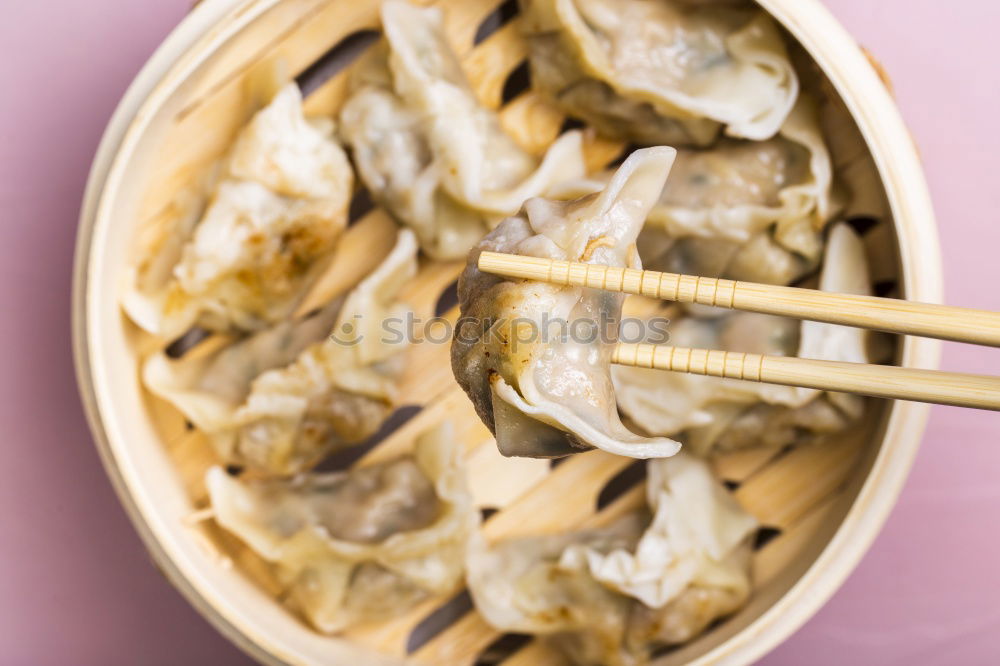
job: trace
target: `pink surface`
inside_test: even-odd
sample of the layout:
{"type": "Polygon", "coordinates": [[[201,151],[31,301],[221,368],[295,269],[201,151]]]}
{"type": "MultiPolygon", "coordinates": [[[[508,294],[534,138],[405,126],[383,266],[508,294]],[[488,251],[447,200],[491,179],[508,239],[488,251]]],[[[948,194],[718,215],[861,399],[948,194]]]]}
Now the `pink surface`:
{"type": "MultiPolygon", "coordinates": [[[[0,2],[0,211],[0,343],[6,366],[0,382],[0,421],[4,449],[0,480],[0,664],[101,664],[245,663],[249,660],[213,631],[158,574],[118,504],[94,451],[78,401],[71,368],[69,298],[72,252],[78,208],[90,160],[117,100],[147,57],[186,11],[191,0],[51,0],[31,2],[0,2]]],[[[996,663],[1000,652],[1000,510],[998,414],[935,407],[921,454],[895,512],[866,558],[832,601],[796,635],[764,660],[766,664],[996,663]]],[[[948,302],[1000,311],[997,211],[1000,207],[1000,127],[1000,82],[995,68],[1000,4],[991,0],[827,0],[833,11],[883,62],[895,81],[900,106],[922,151],[941,226],[948,302]]],[[[1000,374],[1000,352],[950,344],[945,352],[945,368],[1000,374]]]]}

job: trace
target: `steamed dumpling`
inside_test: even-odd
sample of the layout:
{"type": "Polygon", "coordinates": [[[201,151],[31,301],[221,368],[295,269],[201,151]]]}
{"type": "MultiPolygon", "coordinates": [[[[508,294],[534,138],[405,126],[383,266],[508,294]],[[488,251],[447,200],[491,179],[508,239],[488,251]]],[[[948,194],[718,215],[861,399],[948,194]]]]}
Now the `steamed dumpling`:
{"type": "Polygon", "coordinates": [[[405,341],[393,342],[387,338],[382,324],[391,321],[403,322],[411,309],[398,301],[398,291],[416,275],[416,240],[411,231],[402,230],[396,245],[383,263],[348,295],[329,339],[307,348],[291,365],[266,372],[254,380],[246,400],[234,415],[238,428],[237,455],[269,469],[290,472],[301,468],[333,449],[360,443],[375,433],[392,411],[397,400],[397,384],[404,368],[405,341]]]}
{"type": "Polygon", "coordinates": [[[714,620],[738,610],[750,595],[749,540],[757,525],[713,477],[707,464],[685,454],[649,462],[646,494],[651,517],[641,512],[627,515],[605,528],[561,535],[512,540],[489,547],[478,546],[470,553],[468,582],[476,607],[490,625],[501,631],[539,634],[563,650],[575,664],[631,665],[646,663],[655,648],[686,642],[701,633],[714,620]]]}
{"type": "Polygon", "coordinates": [[[397,244],[383,263],[342,301],[333,303],[306,320],[284,322],[206,355],[196,348],[177,361],[160,352],[143,365],[143,382],[154,393],[175,405],[196,427],[206,433],[222,460],[272,474],[293,474],[309,467],[331,451],[362,442],[376,432],[395,406],[397,381],[403,369],[405,345],[388,340],[380,327],[390,318],[405,318],[408,309],[398,301],[398,291],[416,272],[416,240],[411,231],[401,230],[397,244]]]}
{"type": "Polygon", "coordinates": [[[759,140],[771,138],[783,123],[798,95],[799,83],[776,25],[760,8],[720,6],[703,7],[675,0],[521,0],[525,29],[529,42],[533,84],[554,98],[569,114],[582,118],[608,136],[647,144],[708,145],[723,130],[730,136],[759,140]]]}
{"type": "MultiPolygon", "coordinates": [[[[777,399],[786,394],[785,388],[761,383],[711,378],[685,373],[677,373],[615,365],[611,368],[621,411],[643,430],[674,436],[692,428],[703,427],[713,422],[714,416],[711,407],[716,403],[751,405],[764,399],[763,394],[774,388],[777,399]]],[[[714,317],[685,316],[671,319],[669,326],[669,342],[671,346],[701,349],[723,349],[729,351],[775,355],[793,355],[799,344],[799,323],[792,320],[753,313],[733,313],[714,317]]]]}
{"type": "Polygon", "coordinates": [[[301,94],[293,82],[280,91],[266,108],[262,109],[241,132],[222,168],[222,174],[204,214],[174,229],[171,240],[155,245],[129,278],[132,282],[123,299],[123,305],[134,321],[147,331],[172,340],[196,325],[215,331],[259,331],[287,317],[323,268],[344,226],[353,183],[353,173],[342,149],[334,139],[330,121],[311,121],[303,115],[301,94]]]}
{"type": "Polygon", "coordinates": [[[675,238],[693,236],[746,243],[754,235],[773,228],[773,237],[785,247],[813,261],[818,259],[822,246],[821,232],[837,206],[832,195],[833,173],[831,159],[822,135],[815,103],[809,97],[801,97],[776,136],[768,140],[754,142],[725,139],[709,150],[680,150],[666,188],[649,216],[648,225],[675,238]]]}
{"type": "Polygon", "coordinates": [[[256,114],[239,136],[231,149],[228,162],[228,173],[236,179],[256,182],[283,196],[324,202],[331,207],[331,211],[343,211],[348,204],[351,196],[352,172],[343,150],[333,138],[335,129],[331,120],[325,117],[307,118],[303,113],[301,92],[295,84],[287,84],[274,98],[268,106],[256,114]]]}
{"type": "Polygon", "coordinates": [[[556,457],[594,447],[622,455],[643,458],[674,455],[680,446],[669,439],[640,437],[626,429],[619,419],[609,368],[624,297],[612,292],[504,279],[477,270],[478,255],[485,250],[614,266],[637,265],[635,241],[647,213],[661,190],[675,155],[674,149],[662,147],[636,151],[625,161],[603,191],[570,202],[532,199],[525,203],[522,215],[507,219],[474,249],[458,284],[462,316],[452,344],[452,366],[458,382],[469,395],[480,417],[495,433],[500,451],[507,456],[556,457]]]}
{"type": "Polygon", "coordinates": [[[290,480],[243,481],[216,467],[207,472],[206,483],[216,523],[243,540],[253,551],[272,564],[281,583],[286,587],[285,598],[318,630],[331,634],[358,622],[382,619],[402,612],[427,596],[452,593],[461,582],[467,542],[478,526],[479,516],[468,489],[460,456],[461,448],[452,440],[450,428],[441,427],[420,436],[412,454],[379,464],[337,473],[301,475],[290,480]]]}
{"type": "MultiPolygon", "coordinates": [[[[664,191],[650,212],[639,246],[645,267],[669,272],[770,283],[788,284],[817,266],[822,250],[824,226],[837,211],[839,203],[834,193],[832,161],[822,136],[816,103],[810,97],[801,97],[775,137],[764,141],[722,139],[707,149],[680,149],[664,191]]],[[[562,184],[559,192],[574,193],[597,190],[609,175],[562,184]]]]}
{"type": "Polygon", "coordinates": [[[417,232],[423,250],[436,259],[454,259],[465,255],[475,242],[505,216],[515,214],[525,199],[544,193],[554,183],[584,175],[581,134],[569,131],[552,145],[541,162],[522,149],[501,129],[496,113],[479,104],[453,51],[445,40],[440,9],[415,7],[402,0],[389,0],[380,7],[386,41],[367,60],[351,82],[351,93],[340,114],[341,134],[353,152],[359,174],[369,191],[394,217],[417,232]]]}
{"type": "Polygon", "coordinates": [[[712,149],[681,151],[671,178],[647,225],[648,233],[663,233],[674,241],[660,257],[645,257],[650,266],[664,271],[779,284],[791,283],[817,266],[822,252],[824,226],[836,213],[840,204],[834,192],[832,163],[820,129],[814,101],[804,96],[799,101],[776,137],[764,142],[724,140],[712,149]]]}
{"type": "Polygon", "coordinates": [[[289,315],[304,284],[312,278],[319,267],[319,255],[329,251],[343,227],[343,216],[333,212],[327,203],[281,197],[258,183],[228,180],[221,183],[174,271],[174,280],[168,290],[164,306],[164,333],[168,338],[197,323],[210,330],[258,330],[289,315]]]}
{"type": "MultiPolygon", "coordinates": [[[[803,436],[838,432],[862,415],[864,403],[862,397],[800,388],[614,365],[612,371],[619,407],[628,418],[645,432],[663,436],[686,435],[682,438],[697,453],[761,446],[779,447],[799,441],[803,436]]],[[[675,346],[743,352],[863,363],[868,362],[865,330],[808,321],[799,321],[753,313],[735,312],[713,317],[687,317],[670,325],[670,344],[675,346]]],[[[818,288],[839,293],[871,294],[870,280],[864,247],[859,237],[843,222],[831,227],[818,288]]]]}

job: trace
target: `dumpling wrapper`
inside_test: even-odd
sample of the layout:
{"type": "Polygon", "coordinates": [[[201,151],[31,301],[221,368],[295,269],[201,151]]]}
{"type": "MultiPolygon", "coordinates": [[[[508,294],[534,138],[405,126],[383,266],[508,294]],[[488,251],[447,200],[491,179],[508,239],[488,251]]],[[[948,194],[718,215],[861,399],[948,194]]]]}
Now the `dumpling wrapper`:
{"type": "Polygon", "coordinates": [[[459,298],[462,314],[452,344],[452,367],[457,380],[470,397],[480,417],[496,435],[499,450],[506,456],[558,457],[592,447],[635,458],[671,456],[680,446],[670,439],[639,437],[620,423],[609,368],[624,296],[590,288],[568,287],[505,279],[478,271],[478,256],[485,250],[614,266],[638,265],[634,242],[649,209],[662,188],[676,152],[668,147],[637,150],[621,166],[603,191],[571,202],[531,199],[525,203],[523,215],[507,219],[474,249],[459,282],[459,298]],[[565,332],[552,328],[564,322],[565,332]]]}
{"type": "Polygon", "coordinates": [[[497,630],[542,635],[566,652],[574,663],[625,665],[644,664],[656,647],[686,642],[704,630],[713,620],[736,611],[750,595],[749,538],[758,525],[713,477],[706,463],[682,453],[672,458],[649,461],[646,491],[652,518],[639,513],[626,515],[605,528],[568,534],[512,540],[488,548],[478,541],[470,552],[467,579],[477,610],[497,630]]]}
{"type": "Polygon", "coordinates": [[[436,259],[452,259],[464,256],[477,240],[504,217],[516,213],[525,199],[542,194],[556,182],[584,176],[581,133],[571,131],[558,138],[540,161],[522,149],[502,130],[495,112],[482,106],[471,89],[458,60],[445,38],[440,9],[416,7],[402,0],[389,0],[380,7],[386,40],[359,69],[352,82],[351,93],[340,114],[341,135],[353,151],[359,174],[372,195],[397,219],[417,232],[423,250],[436,259]]]}
{"type": "MultiPolygon", "coordinates": [[[[611,369],[620,408],[627,417],[646,432],[672,437],[686,431],[692,449],[699,453],[758,445],[781,446],[794,442],[805,431],[819,434],[839,431],[861,416],[864,406],[862,397],[770,384],[617,366],[611,369]]],[[[801,322],[752,313],[733,313],[713,318],[686,318],[671,325],[669,345],[706,349],[714,349],[860,363],[869,363],[865,330],[810,321],[801,322]]],[[[862,241],[847,223],[837,223],[830,228],[818,289],[839,293],[871,294],[871,286],[865,250],[862,241]]]]}
{"type": "Polygon", "coordinates": [[[381,265],[343,300],[332,303],[308,319],[285,322],[209,353],[199,353],[198,347],[179,359],[170,359],[164,351],[149,358],[143,366],[143,382],[150,391],[174,405],[200,430],[206,434],[224,461],[272,474],[292,474],[307,468],[333,450],[360,443],[373,434],[391,413],[396,397],[395,383],[403,369],[404,344],[387,339],[381,327],[388,318],[405,318],[408,309],[396,299],[399,290],[416,272],[416,241],[411,230],[401,230],[396,245],[381,265]]]}
{"type": "Polygon", "coordinates": [[[759,8],[717,6],[700,7],[671,0],[521,0],[524,27],[530,46],[533,85],[550,94],[569,114],[579,116],[610,137],[641,142],[680,145],[708,145],[724,126],[726,135],[762,141],[774,136],[798,97],[799,83],[776,24],[759,8]]]}
{"type": "Polygon", "coordinates": [[[301,94],[293,82],[281,90],[242,130],[222,166],[221,176],[204,213],[197,217],[193,204],[188,219],[165,231],[173,238],[146,240],[147,254],[128,275],[122,307],[141,328],[170,341],[196,325],[216,331],[257,331],[286,318],[324,267],[345,224],[354,176],[343,150],[334,139],[332,122],[321,120],[311,121],[303,115],[301,94]]]}
{"type": "Polygon", "coordinates": [[[332,634],[361,621],[379,620],[403,612],[427,596],[452,593],[462,581],[467,543],[479,525],[479,515],[467,486],[460,448],[452,439],[451,428],[447,424],[418,437],[413,453],[384,463],[337,473],[301,475],[289,480],[241,481],[218,467],[210,469],[205,477],[215,521],[243,541],[262,558],[273,564],[279,579],[286,587],[286,598],[317,630],[332,634]]]}

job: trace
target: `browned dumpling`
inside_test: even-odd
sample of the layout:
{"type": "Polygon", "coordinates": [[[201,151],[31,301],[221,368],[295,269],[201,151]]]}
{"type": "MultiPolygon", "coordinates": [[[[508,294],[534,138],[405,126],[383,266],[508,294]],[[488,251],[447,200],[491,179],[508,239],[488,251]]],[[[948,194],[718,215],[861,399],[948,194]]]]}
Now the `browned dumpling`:
{"type": "Polygon", "coordinates": [[[144,230],[139,235],[145,250],[127,277],[122,307],[140,327],[165,339],[174,340],[193,326],[218,331],[260,331],[288,317],[324,266],[347,222],[347,210],[353,186],[353,173],[344,152],[334,137],[330,119],[309,119],[303,113],[301,92],[291,82],[243,128],[219,170],[220,174],[203,215],[192,204],[189,215],[178,215],[173,224],[144,230]]]}
{"type": "Polygon", "coordinates": [[[206,434],[223,461],[270,474],[289,475],[305,470],[336,449],[361,443],[376,432],[395,407],[398,380],[404,368],[406,340],[395,343],[382,332],[383,322],[394,319],[404,320],[409,308],[398,300],[398,292],[416,273],[417,243],[412,231],[401,230],[395,247],[378,268],[348,295],[305,320],[286,322],[234,342],[211,353],[200,353],[197,349],[177,360],[162,352],[149,358],[143,366],[143,381],[150,391],[175,405],[199,429],[206,434]]]}

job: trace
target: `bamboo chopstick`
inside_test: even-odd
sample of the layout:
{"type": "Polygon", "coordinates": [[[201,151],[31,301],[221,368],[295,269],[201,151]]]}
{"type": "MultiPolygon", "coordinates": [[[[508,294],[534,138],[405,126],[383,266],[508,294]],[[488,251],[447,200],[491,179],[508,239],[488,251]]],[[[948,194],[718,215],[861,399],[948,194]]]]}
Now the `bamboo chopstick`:
{"type": "Polygon", "coordinates": [[[872,296],[833,293],[807,289],[710,278],[489,252],[481,252],[478,265],[482,271],[510,277],[530,279],[559,285],[583,286],[680,302],[687,302],[891,332],[1000,347],[1000,313],[872,296]]]}
{"type": "Polygon", "coordinates": [[[613,352],[612,361],[617,364],[794,386],[888,398],[1000,411],[1000,378],[978,375],[899,367],[762,355],[758,354],[682,348],[662,345],[619,343],[613,352]]]}
{"type": "MultiPolygon", "coordinates": [[[[760,284],[488,252],[482,252],[478,262],[480,270],[509,277],[529,279],[558,285],[581,286],[683,302],[687,302],[893,332],[1000,347],[1000,313],[875,297],[760,284]]],[[[617,364],[889,398],[1000,411],[1000,378],[978,375],[909,368],[645,344],[618,343],[611,360],[617,364]]]]}

